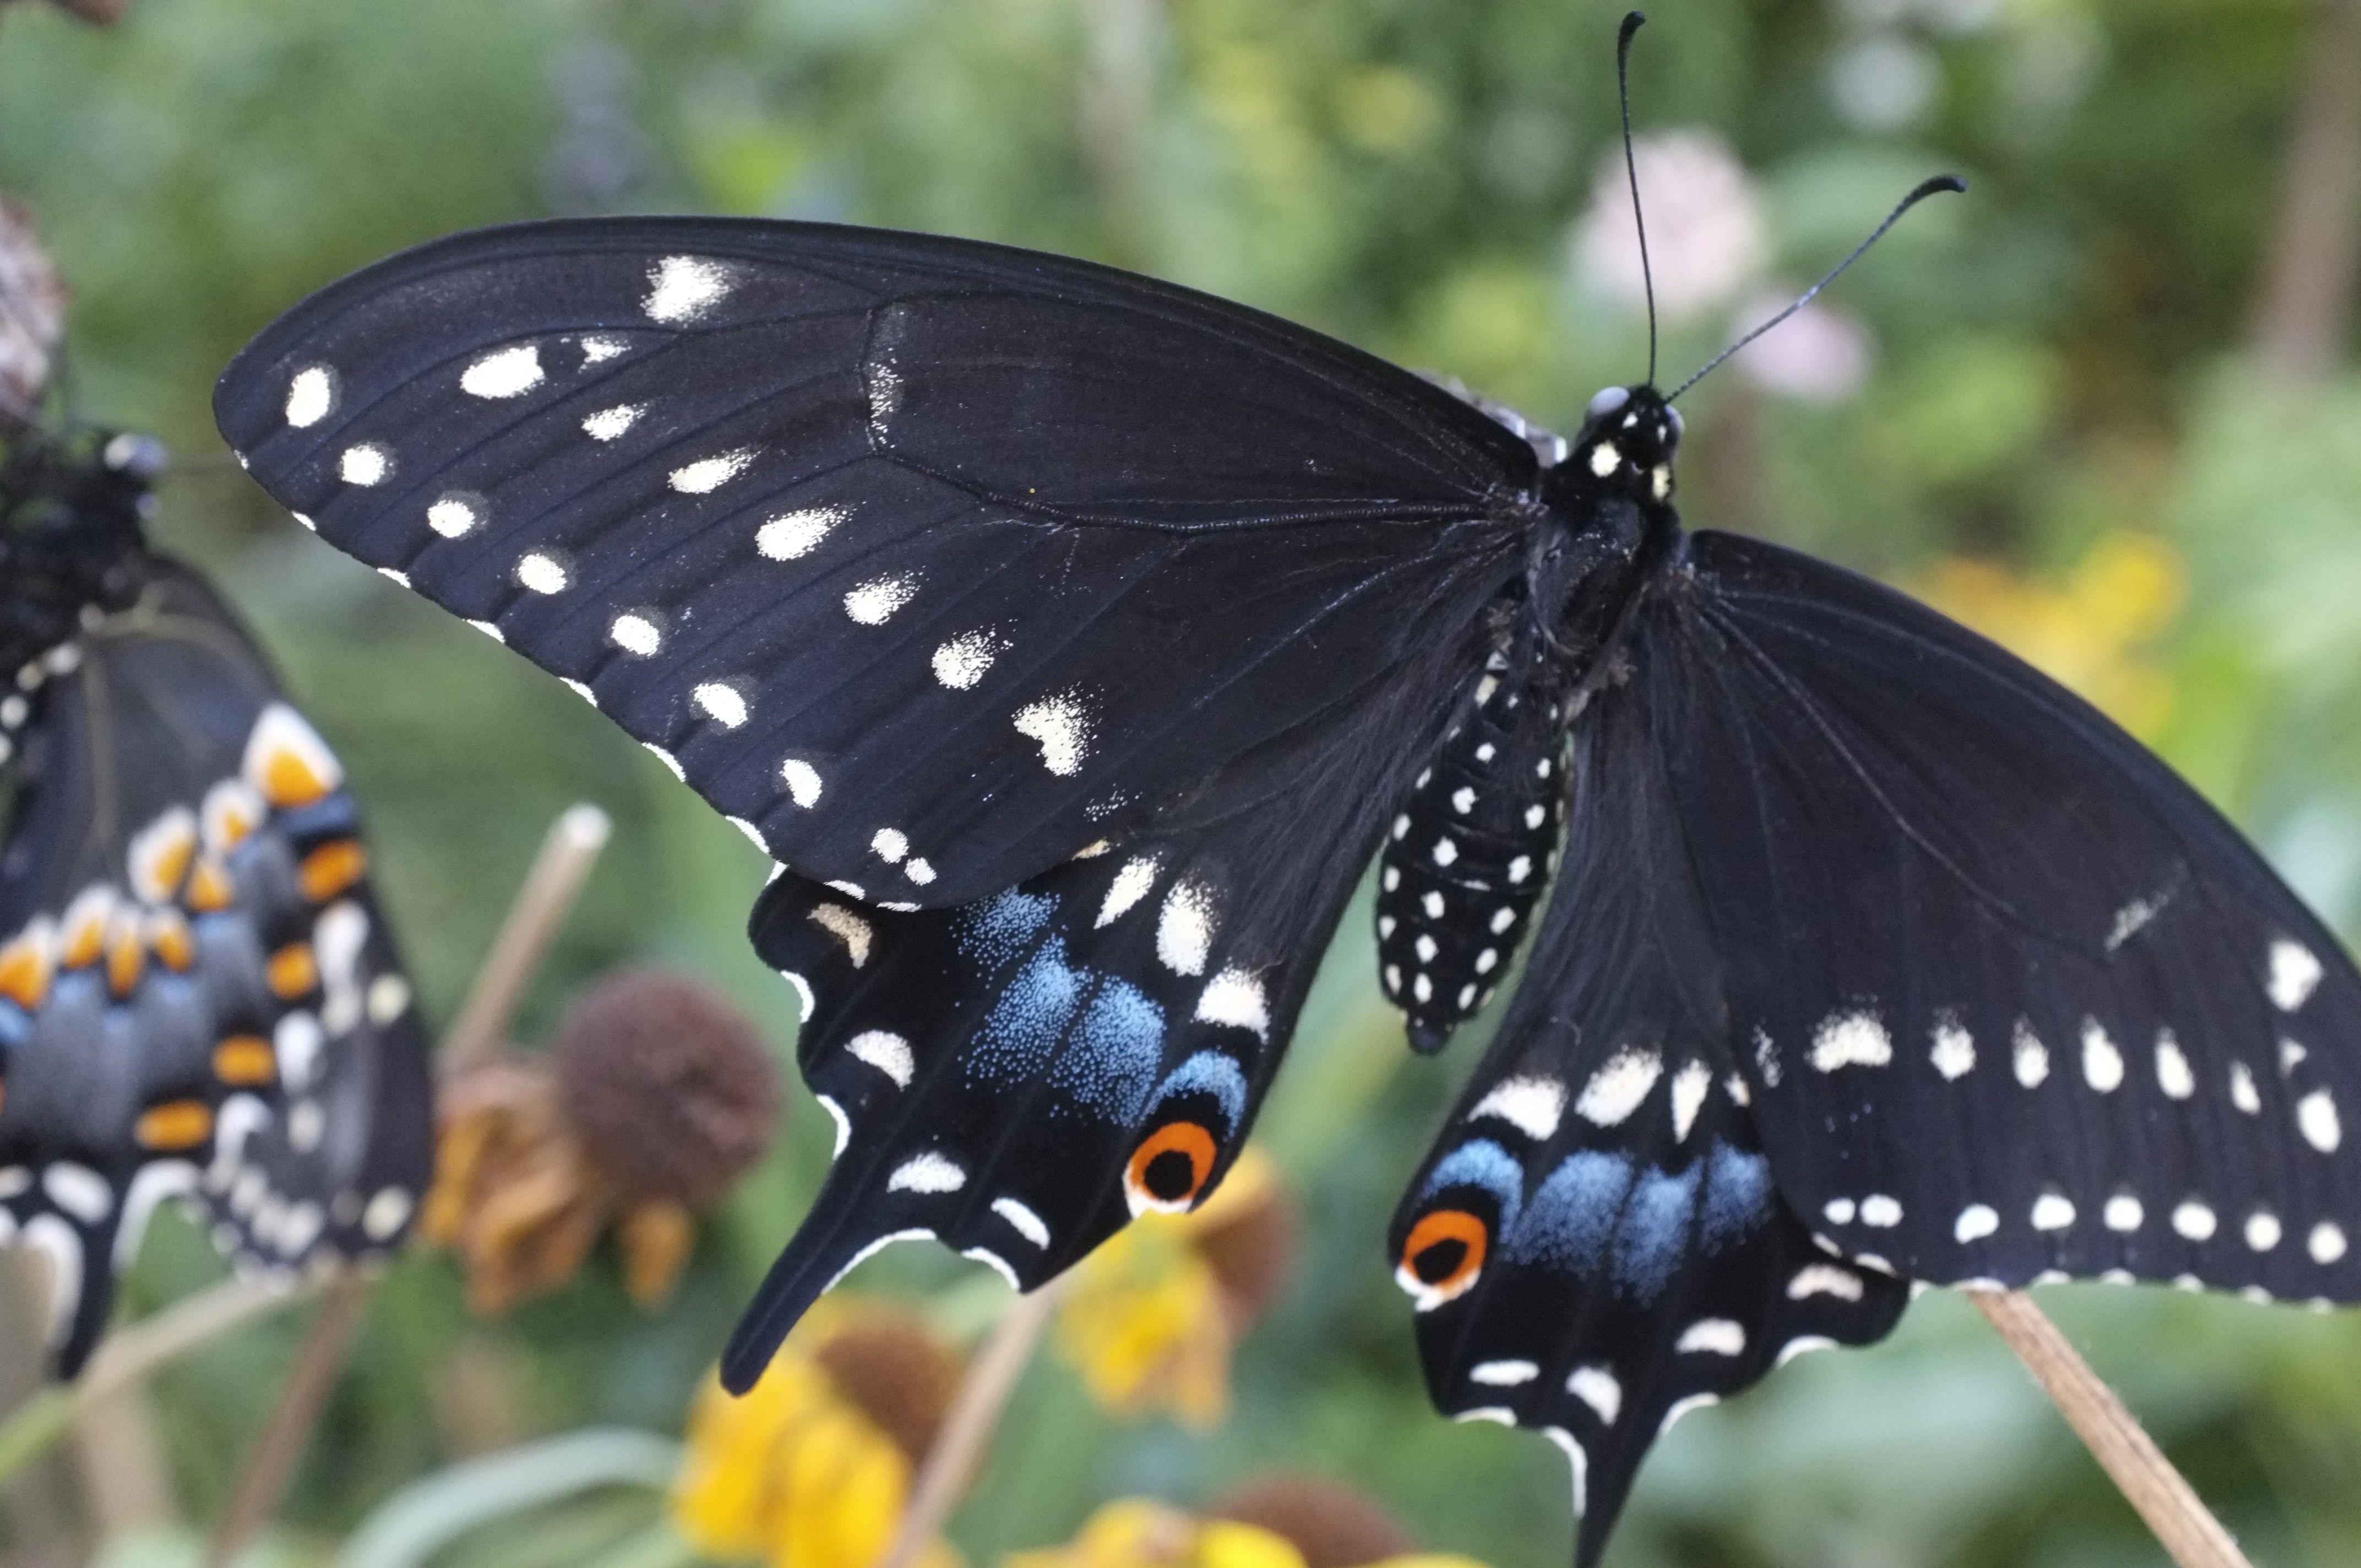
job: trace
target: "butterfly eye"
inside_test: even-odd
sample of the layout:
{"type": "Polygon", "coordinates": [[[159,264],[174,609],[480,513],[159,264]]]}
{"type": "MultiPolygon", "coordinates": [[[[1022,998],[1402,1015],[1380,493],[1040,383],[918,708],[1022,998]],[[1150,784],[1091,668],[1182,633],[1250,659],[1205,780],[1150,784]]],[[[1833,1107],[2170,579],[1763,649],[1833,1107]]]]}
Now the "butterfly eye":
{"type": "Polygon", "coordinates": [[[1426,1311],[1455,1299],[1471,1288],[1481,1272],[1488,1249],[1488,1230],[1481,1218],[1465,1210],[1443,1209],[1423,1215],[1412,1227],[1404,1244],[1397,1272],[1397,1280],[1412,1298],[1418,1310],[1426,1311]]]}
{"type": "Polygon", "coordinates": [[[1629,389],[1620,386],[1610,386],[1600,390],[1590,400],[1586,411],[1587,418],[1597,419],[1614,412],[1629,401],[1631,395],[1629,389]]]}
{"type": "Polygon", "coordinates": [[[1159,1128],[1137,1146],[1126,1169],[1126,1192],[1133,1215],[1148,1212],[1174,1212],[1187,1211],[1209,1179],[1217,1156],[1217,1146],[1210,1131],[1194,1122],[1176,1121],[1159,1128]]]}

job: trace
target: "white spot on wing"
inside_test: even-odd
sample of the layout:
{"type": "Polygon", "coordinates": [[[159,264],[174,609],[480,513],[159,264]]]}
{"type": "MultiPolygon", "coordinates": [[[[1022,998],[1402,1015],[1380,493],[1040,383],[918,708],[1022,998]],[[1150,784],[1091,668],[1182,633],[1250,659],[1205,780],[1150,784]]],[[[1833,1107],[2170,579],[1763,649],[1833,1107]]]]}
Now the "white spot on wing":
{"type": "Polygon", "coordinates": [[[1269,1021],[1267,999],[1262,982],[1244,970],[1231,967],[1215,975],[1204,987],[1194,1015],[1198,1020],[1246,1029],[1264,1040],[1268,1038],[1269,1021]]]}
{"type": "Polygon", "coordinates": [[[1892,1041],[1880,1019],[1866,1011],[1857,1011],[1832,1016],[1823,1021],[1816,1031],[1811,1050],[1812,1066],[1823,1072],[1832,1072],[1848,1066],[1882,1067],[1891,1062],[1892,1041]]]}
{"type": "Polygon", "coordinates": [[[1158,956],[1163,963],[1176,973],[1193,976],[1204,972],[1214,927],[1213,901],[1210,890],[1194,880],[1175,883],[1164,902],[1157,936],[1158,956]]]}
{"type": "Polygon", "coordinates": [[[939,1153],[929,1151],[914,1157],[898,1167],[888,1179],[887,1190],[936,1194],[957,1191],[966,1184],[966,1173],[959,1165],[939,1153]]]}
{"type": "Polygon", "coordinates": [[[851,1055],[876,1069],[901,1089],[909,1087],[915,1073],[915,1060],[909,1042],[900,1035],[882,1030],[869,1030],[857,1035],[848,1041],[846,1048],[851,1055]]]}
{"type": "Polygon", "coordinates": [[[2111,1092],[2121,1086],[2125,1076],[2125,1063],[2121,1053],[2095,1018],[2085,1018],[2082,1029],[2084,1078],[2092,1090],[2103,1093],[2111,1092]]]}
{"type": "Polygon", "coordinates": [[[2275,940],[2269,948],[2268,990],[2272,1003],[2282,1011],[2292,1012],[2303,1006],[2324,974],[2321,961],[2308,948],[2291,939],[2282,938],[2275,940]]]}
{"type": "Polygon", "coordinates": [[[464,536],[478,526],[481,518],[478,504],[472,499],[454,493],[445,495],[430,505],[426,512],[428,526],[444,538],[455,539],[464,536]]]}
{"type": "Polygon", "coordinates": [[[293,428],[303,429],[315,424],[332,411],[335,400],[336,383],[333,371],[324,366],[311,366],[301,369],[291,378],[284,408],[285,422],[293,428]]]}
{"type": "Polygon", "coordinates": [[[545,378],[536,345],[520,345],[492,352],[474,361],[461,373],[460,387],[467,395],[485,400],[503,400],[520,396],[541,385],[545,378]]]}
{"type": "Polygon", "coordinates": [[[1745,1346],[1746,1337],[1743,1327],[1731,1319],[1708,1318],[1691,1324],[1677,1340],[1675,1348],[1677,1353],[1707,1353],[1733,1357],[1741,1354],[1745,1346]]]}
{"type": "Polygon", "coordinates": [[[755,455],[752,448],[743,448],[694,461],[672,471],[668,477],[669,488],[682,494],[705,494],[712,492],[744,471],[755,455]]]}
{"type": "Polygon", "coordinates": [[[114,1208],[113,1190],[104,1179],[88,1167],[70,1161],[55,1161],[42,1169],[41,1185],[46,1195],[56,1207],[88,1225],[96,1225],[105,1219],[114,1208]]]}
{"type": "Polygon", "coordinates": [[[2314,1262],[2324,1266],[2335,1263],[2344,1256],[2347,1249],[2347,1239],[2342,1228],[2334,1222],[2323,1221],[2315,1225],[2309,1235],[2307,1245],[2309,1254],[2314,1262]]]}
{"type": "Polygon", "coordinates": [[[581,428],[587,436],[602,443],[612,442],[626,433],[643,411],[642,405],[621,404],[595,411],[582,419],[581,428]]]}
{"type": "Polygon", "coordinates": [[[1653,1050],[1627,1047],[1617,1052],[1590,1078],[1576,1105],[1576,1112],[1596,1125],[1611,1126],[1627,1120],[1649,1094],[1663,1071],[1661,1058],[1653,1050]]]}
{"type": "Polygon", "coordinates": [[[2119,1234],[2129,1234],[2139,1229],[2145,1219],[2144,1206],[2136,1196],[2125,1192],[2118,1192],[2109,1198],[2103,1210],[2103,1222],[2110,1231],[2119,1234]]]}
{"type": "Polygon", "coordinates": [[[912,599],[916,591],[916,580],[908,576],[889,576],[873,579],[845,593],[842,602],[846,615],[856,623],[871,626],[882,625],[912,599]]]}
{"type": "Polygon", "coordinates": [[[1955,1081],[1973,1069],[1976,1058],[1972,1037],[1956,1015],[1948,1014],[1938,1014],[1934,1028],[1930,1061],[1946,1080],[1955,1081]]]}
{"type": "Polygon", "coordinates": [[[2259,1113],[2261,1107],[2259,1093],[2252,1070],[2243,1060],[2233,1060],[2229,1072],[2229,1092],[2233,1104],[2240,1111],[2250,1115],[2259,1113]]]}
{"type": "Polygon", "coordinates": [[[980,630],[964,633],[942,643],[932,652],[931,664],[935,678],[945,687],[960,690],[972,689],[990,669],[1000,649],[990,630],[980,630]]]}
{"type": "Polygon", "coordinates": [[[1671,1107],[1675,1143],[1686,1142],[1711,1087],[1712,1071],[1703,1060],[1691,1059],[1675,1075],[1670,1091],[1671,1107]]]}
{"type": "Polygon", "coordinates": [[[2159,1031],[2156,1047],[2157,1076],[2159,1087],[2168,1097],[2177,1100],[2187,1100],[2194,1094],[2195,1080],[2190,1062],[2169,1030],[2159,1031]]]}
{"type": "Polygon", "coordinates": [[[1565,1106],[1566,1091],[1561,1080],[1539,1075],[1523,1075],[1504,1080],[1485,1095],[1468,1113],[1471,1121],[1492,1117],[1509,1122],[1536,1142],[1545,1141],[1556,1133],[1565,1106]]]}
{"type": "Polygon", "coordinates": [[[705,314],[729,293],[732,282],[729,269],[718,262],[702,258],[683,255],[664,258],[647,272],[648,291],[642,302],[643,311],[652,320],[667,324],[686,323],[705,314]]]}
{"type": "Polygon", "coordinates": [[[691,694],[693,704],[709,718],[725,729],[734,730],[746,723],[751,712],[745,696],[734,685],[726,682],[706,682],[694,686],[691,694]]]}
{"type": "Polygon", "coordinates": [[[1816,1295],[1830,1295],[1848,1301],[1858,1301],[1862,1298],[1865,1287],[1861,1277],[1848,1270],[1826,1264],[1812,1264],[1801,1268],[1790,1280],[1786,1292],[1788,1299],[1801,1300],[1816,1295]]]}
{"type": "Polygon", "coordinates": [[[1859,1212],[1861,1221],[1865,1225],[1877,1228],[1891,1228],[1900,1223],[1903,1211],[1898,1201],[1887,1194],[1873,1194],[1861,1199],[1859,1212]]]}
{"type": "Polygon", "coordinates": [[[2184,1238],[2193,1242],[2204,1242],[2212,1237],[2217,1227],[2217,1218],[2212,1208],[2201,1201],[2192,1199],[2184,1201],[2174,1209],[2171,1218],[2172,1228],[2184,1238]]]}
{"type": "Polygon", "coordinates": [[[1040,699],[1017,711],[1012,720],[1015,729],[1039,743],[1044,765],[1052,773],[1064,778],[1077,773],[1089,751],[1091,729],[1087,713],[1076,694],[1067,693],[1040,699]]]}
{"type": "Polygon", "coordinates": [[[871,949],[873,933],[870,924],[847,907],[823,903],[812,909],[807,918],[836,938],[843,945],[853,966],[857,969],[864,966],[871,949]]]}
{"type": "Polygon", "coordinates": [[[1025,1239],[1037,1247],[1047,1247],[1050,1235],[1049,1227],[1036,1212],[1016,1198],[1005,1196],[993,1201],[991,1208],[1025,1239]]]}
{"type": "Polygon", "coordinates": [[[2341,1123],[2337,1108],[2329,1089],[2321,1088],[2303,1097],[2296,1106],[2296,1117],[2300,1132],[2313,1147],[2323,1153],[2334,1153],[2341,1142],[2341,1123]]]}
{"type": "Polygon", "coordinates": [[[2019,1083],[2028,1089],[2038,1087],[2047,1078],[2050,1068],[2048,1048],[2035,1034],[2026,1019],[2018,1019],[2014,1031],[2014,1070],[2019,1083]]]}
{"type": "Polygon", "coordinates": [[[522,587],[537,594],[553,595],[563,591],[570,584],[570,575],[563,563],[546,553],[530,552],[520,557],[514,568],[515,578],[522,587]]]}
{"type": "Polygon", "coordinates": [[[756,532],[755,544],[758,554],[770,561],[783,561],[799,558],[813,551],[834,527],[843,521],[850,513],[841,507],[824,507],[790,511],[774,517],[764,522],[756,532]]]}
{"type": "Polygon", "coordinates": [[[609,623],[609,634],[611,641],[627,652],[642,657],[652,656],[660,650],[663,641],[662,630],[649,616],[636,611],[627,611],[616,615],[609,623]]]}
{"type": "Polygon", "coordinates": [[[1973,1203],[1963,1209],[1956,1220],[1954,1231],[1956,1240],[1963,1245],[1993,1235],[1998,1230],[1998,1214],[1991,1206],[1982,1203],[1973,1203]]]}
{"type": "Polygon", "coordinates": [[[2054,1191],[2042,1193],[2032,1205],[2030,1222],[2034,1229],[2042,1232],[2054,1232],[2070,1228],[2076,1218],[2075,1205],[2063,1195],[2054,1191]]]}
{"type": "Polygon", "coordinates": [[[800,807],[809,808],[815,806],[822,792],[822,781],[817,770],[809,763],[799,759],[790,758],[782,762],[779,770],[780,778],[794,803],[800,807]]]}
{"type": "Polygon", "coordinates": [[[382,446],[372,444],[362,444],[346,448],[340,456],[338,469],[340,478],[346,483],[364,488],[380,485],[391,471],[390,456],[382,446]]]}
{"type": "Polygon", "coordinates": [[[1576,1368],[1566,1377],[1566,1390],[1590,1407],[1603,1425],[1612,1425],[1620,1413],[1622,1397],[1620,1381],[1609,1367],[1594,1365],[1576,1368]]]}
{"type": "Polygon", "coordinates": [[[1138,904],[1152,888],[1159,863],[1157,856],[1140,856],[1128,861],[1112,881],[1094,924],[1094,928],[1102,928],[1111,924],[1138,904]]]}

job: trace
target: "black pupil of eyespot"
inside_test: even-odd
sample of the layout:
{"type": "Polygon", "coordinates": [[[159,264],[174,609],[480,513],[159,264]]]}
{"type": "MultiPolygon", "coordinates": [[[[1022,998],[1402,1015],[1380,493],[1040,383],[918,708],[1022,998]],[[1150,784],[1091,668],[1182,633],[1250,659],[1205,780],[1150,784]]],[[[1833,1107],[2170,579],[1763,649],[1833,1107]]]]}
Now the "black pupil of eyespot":
{"type": "Polygon", "coordinates": [[[1174,1201],[1188,1197],[1194,1186],[1194,1165],[1186,1154],[1178,1150],[1166,1150],[1156,1155],[1148,1162],[1143,1173],[1144,1185],[1159,1201],[1174,1201]]]}
{"type": "Polygon", "coordinates": [[[1456,1238],[1447,1238],[1430,1244],[1411,1259],[1412,1273],[1424,1284],[1434,1285],[1447,1278],[1460,1267],[1467,1254],[1467,1244],[1456,1238]]]}

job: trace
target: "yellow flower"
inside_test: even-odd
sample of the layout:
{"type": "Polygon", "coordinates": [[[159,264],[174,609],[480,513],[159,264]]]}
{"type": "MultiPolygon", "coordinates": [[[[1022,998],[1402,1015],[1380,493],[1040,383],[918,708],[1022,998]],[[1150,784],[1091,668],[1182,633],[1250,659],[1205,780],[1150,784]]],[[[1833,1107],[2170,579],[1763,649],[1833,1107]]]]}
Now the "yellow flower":
{"type": "Polygon", "coordinates": [[[1151,1499],[1126,1498],[1102,1506],[1066,1546],[1011,1554],[1003,1568],[1483,1568],[1471,1559],[1445,1554],[1392,1554],[1366,1560],[1348,1552],[1341,1558],[1262,1525],[1233,1519],[1200,1517],[1151,1499]]]}
{"type": "Polygon", "coordinates": [[[1014,1554],[1006,1560],[1006,1568],[1306,1568],[1302,1554],[1283,1537],[1257,1526],[1228,1520],[1206,1520],[1151,1499],[1135,1498],[1114,1501],[1097,1509],[1069,1545],[1014,1554]]]}
{"type": "Polygon", "coordinates": [[[1931,605],[2005,646],[2101,707],[2136,734],[2153,735],[2169,715],[2171,690],[2168,675],[2145,655],[2146,647],[2168,628],[2186,595],[2185,573],[2178,557],[2164,543],[2150,536],[2119,532],[2102,536],[2056,585],[2032,581],[1992,562],[1958,557],[1940,564],[1918,588],[1931,605]]]}
{"type": "Polygon", "coordinates": [[[1102,1406],[1126,1419],[1161,1409],[1199,1431],[1211,1428],[1228,1413],[1230,1354],[1235,1339],[1252,1326],[1278,1292],[1292,1254],[1292,1217],[1270,1162],[1255,1148],[1244,1151],[1219,1190],[1199,1209],[1181,1215],[1143,1215],[1079,1265],[1060,1311],[1056,1343],[1102,1406]]]}
{"type": "MultiPolygon", "coordinates": [[[[692,1406],[683,1465],[673,1496],[674,1519],[700,1552],[724,1559],[756,1559],[778,1568],[871,1568],[889,1546],[907,1502],[915,1464],[930,1443],[961,1376],[956,1359],[913,1318],[859,1299],[831,1296],[814,1306],[748,1395],[733,1398],[709,1379],[692,1406]]],[[[936,1541],[920,1555],[920,1568],[957,1568],[959,1558],[947,1544],[936,1541]]]]}

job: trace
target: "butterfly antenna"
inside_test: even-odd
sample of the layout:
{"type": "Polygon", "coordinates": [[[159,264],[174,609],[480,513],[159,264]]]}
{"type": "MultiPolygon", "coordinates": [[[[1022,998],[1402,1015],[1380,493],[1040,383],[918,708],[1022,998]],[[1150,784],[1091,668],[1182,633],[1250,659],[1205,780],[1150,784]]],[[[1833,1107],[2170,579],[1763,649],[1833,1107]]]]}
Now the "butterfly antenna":
{"type": "Polygon", "coordinates": [[[1647,384],[1653,385],[1657,367],[1657,323],[1651,268],[1633,149],[1629,82],[1629,60],[1634,36],[1646,20],[1643,14],[1634,9],[1623,18],[1619,34],[1617,52],[1618,86],[1623,150],[1633,208],[1647,307],[1649,343],[1647,384]]]}
{"type": "Polygon", "coordinates": [[[1730,357],[1796,313],[1872,247],[1910,208],[1934,194],[1965,192],[1966,181],[1958,176],[1946,174],[1927,179],[1911,191],[1861,243],[1792,303],[1721,351],[1664,398],[1669,404],[1730,357]]]}

